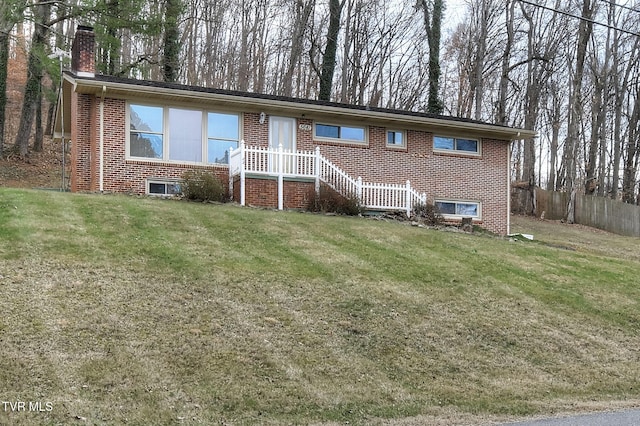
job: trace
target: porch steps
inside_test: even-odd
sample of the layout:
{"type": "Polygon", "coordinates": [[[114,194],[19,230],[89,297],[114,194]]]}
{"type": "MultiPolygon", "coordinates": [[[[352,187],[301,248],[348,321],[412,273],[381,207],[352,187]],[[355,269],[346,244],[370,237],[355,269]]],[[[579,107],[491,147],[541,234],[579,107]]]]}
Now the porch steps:
{"type": "Polygon", "coordinates": [[[414,206],[426,203],[426,193],[420,193],[412,187],[408,180],[403,184],[396,184],[374,183],[365,182],[359,177],[355,179],[320,153],[320,146],[313,151],[292,151],[284,150],[282,146],[277,149],[253,146],[247,146],[243,140],[240,144],[239,148],[231,151],[229,157],[229,181],[231,190],[233,194],[233,185],[236,175],[240,177],[240,204],[245,205],[245,178],[247,174],[274,177],[278,178],[278,208],[283,210],[283,178],[313,178],[315,182],[316,194],[320,188],[320,183],[324,183],[342,195],[347,197],[355,195],[365,209],[373,212],[398,211],[403,211],[410,216],[414,206]]]}

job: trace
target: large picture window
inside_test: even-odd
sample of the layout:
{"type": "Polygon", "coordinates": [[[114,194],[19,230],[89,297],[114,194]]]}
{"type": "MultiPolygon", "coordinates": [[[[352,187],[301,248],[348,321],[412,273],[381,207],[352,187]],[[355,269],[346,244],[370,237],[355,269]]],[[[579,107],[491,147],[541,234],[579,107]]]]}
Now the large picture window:
{"type": "Polygon", "coordinates": [[[137,105],[131,105],[130,110],[130,155],[134,157],[152,158],[159,159],[163,159],[163,108],[137,105]]]}
{"type": "Polygon", "coordinates": [[[221,164],[228,164],[229,160],[230,149],[234,149],[238,148],[239,142],[239,119],[237,114],[208,113],[208,139],[207,143],[208,159],[208,163],[221,164]]]}
{"type": "Polygon", "coordinates": [[[434,150],[444,152],[455,152],[474,155],[480,154],[480,144],[478,140],[474,139],[456,138],[452,137],[434,136],[434,150]]]}
{"type": "Polygon", "coordinates": [[[168,121],[169,129],[169,159],[175,161],[202,162],[202,111],[178,109],[174,108],[170,108],[168,121]]]}
{"type": "Polygon", "coordinates": [[[206,112],[199,110],[129,104],[129,127],[128,156],[134,158],[142,158],[185,163],[210,164],[228,164],[230,149],[238,148],[240,137],[240,114],[216,112],[206,112]]]}

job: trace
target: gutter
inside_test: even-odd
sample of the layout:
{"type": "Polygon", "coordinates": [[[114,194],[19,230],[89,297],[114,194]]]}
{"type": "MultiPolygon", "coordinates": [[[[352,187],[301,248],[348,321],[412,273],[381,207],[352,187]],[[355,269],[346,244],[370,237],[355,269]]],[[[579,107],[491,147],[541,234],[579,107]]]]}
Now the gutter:
{"type": "Polygon", "coordinates": [[[191,103],[223,105],[243,112],[248,111],[257,112],[267,110],[297,117],[301,116],[310,119],[324,117],[337,117],[358,122],[369,122],[373,121],[402,124],[422,128],[426,126],[433,127],[452,134],[463,132],[479,133],[484,137],[507,140],[536,137],[537,133],[526,129],[517,129],[489,124],[434,118],[408,114],[396,114],[389,112],[344,108],[338,106],[270,99],[250,96],[245,97],[236,95],[172,88],[114,82],[102,82],[98,80],[80,79],[74,79],[77,86],[75,90],[79,93],[98,94],[104,87],[109,86],[110,97],[125,99],[135,99],[142,95],[147,99],[152,98],[182,100],[191,103]]]}
{"type": "MultiPolygon", "coordinates": [[[[511,154],[512,144],[508,144],[506,156],[507,156],[507,168],[506,166],[507,173],[506,177],[507,185],[507,198],[506,225],[507,223],[506,235],[511,235],[511,154]]],[[[516,140],[520,138],[521,133],[519,131],[516,135],[516,140]]]]}

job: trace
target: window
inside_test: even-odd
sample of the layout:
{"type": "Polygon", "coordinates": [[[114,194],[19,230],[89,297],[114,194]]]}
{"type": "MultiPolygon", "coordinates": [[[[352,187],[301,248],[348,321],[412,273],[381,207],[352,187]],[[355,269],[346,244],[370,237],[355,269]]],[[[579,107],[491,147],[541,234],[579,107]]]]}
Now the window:
{"type": "Polygon", "coordinates": [[[452,216],[465,217],[480,218],[480,203],[476,202],[456,201],[440,200],[436,200],[435,203],[441,214],[445,216],[452,216]]]}
{"type": "Polygon", "coordinates": [[[163,159],[163,108],[135,105],[130,105],[130,155],[136,157],[163,159]]]}
{"type": "Polygon", "coordinates": [[[236,114],[202,111],[168,107],[149,106],[130,104],[129,125],[128,157],[203,164],[228,164],[230,149],[238,147],[240,138],[240,115],[236,114]]]}
{"type": "Polygon", "coordinates": [[[217,164],[228,164],[229,160],[230,148],[234,149],[238,148],[239,140],[239,117],[235,114],[213,113],[208,113],[208,138],[207,143],[208,159],[208,163],[217,164]]]}
{"type": "Polygon", "coordinates": [[[478,140],[472,139],[458,138],[438,136],[434,136],[434,151],[451,151],[470,154],[480,154],[480,144],[478,140]]]}
{"type": "Polygon", "coordinates": [[[168,127],[169,125],[169,160],[176,161],[182,161],[202,163],[202,111],[169,108],[168,127]]]}
{"type": "Polygon", "coordinates": [[[387,146],[389,147],[404,148],[406,145],[405,139],[405,135],[403,131],[387,130],[387,146]]]}
{"type": "Polygon", "coordinates": [[[317,123],[315,125],[315,138],[334,139],[346,142],[366,143],[366,129],[363,127],[359,127],[339,125],[333,125],[317,123]]]}
{"type": "Polygon", "coordinates": [[[181,190],[180,183],[176,181],[149,180],[148,180],[147,183],[147,194],[153,195],[166,196],[170,196],[180,194],[181,190]]]}

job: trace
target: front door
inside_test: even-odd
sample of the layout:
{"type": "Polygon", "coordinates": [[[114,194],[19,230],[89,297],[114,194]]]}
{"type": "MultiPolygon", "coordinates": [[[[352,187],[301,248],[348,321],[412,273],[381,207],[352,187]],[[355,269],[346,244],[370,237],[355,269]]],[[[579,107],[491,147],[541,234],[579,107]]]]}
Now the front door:
{"type": "MultiPolygon", "coordinates": [[[[294,153],[296,149],[296,118],[269,116],[269,148],[274,151],[278,150],[281,144],[284,152],[294,153]]],[[[293,173],[295,169],[295,155],[285,155],[282,162],[284,173],[293,173]]],[[[278,159],[276,155],[271,155],[269,169],[273,172],[278,172],[278,159]]]]}

